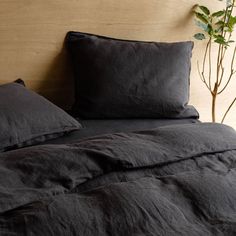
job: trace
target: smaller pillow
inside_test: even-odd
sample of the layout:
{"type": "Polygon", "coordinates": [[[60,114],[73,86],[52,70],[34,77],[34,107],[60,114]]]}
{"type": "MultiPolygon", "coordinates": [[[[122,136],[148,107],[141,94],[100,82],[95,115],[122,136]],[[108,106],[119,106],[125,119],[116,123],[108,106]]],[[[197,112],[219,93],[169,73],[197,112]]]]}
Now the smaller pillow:
{"type": "Polygon", "coordinates": [[[24,87],[24,82],[15,81],[15,83],[11,83],[0,86],[0,151],[5,151],[11,149],[35,144],[54,138],[61,136],[66,133],[71,131],[80,129],[81,127],[80,123],[70,116],[60,108],[53,104],[43,97],[29,90],[24,87]]]}

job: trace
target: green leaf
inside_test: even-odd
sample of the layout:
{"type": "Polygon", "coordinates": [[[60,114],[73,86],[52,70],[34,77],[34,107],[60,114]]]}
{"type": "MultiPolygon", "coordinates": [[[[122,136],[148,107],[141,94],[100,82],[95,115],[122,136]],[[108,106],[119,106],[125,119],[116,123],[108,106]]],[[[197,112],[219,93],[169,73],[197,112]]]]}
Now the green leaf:
{"type": "Polygon", "coordinates": [[[221,44],[227,46],[229,45],[225,42],[221,40],[217,39],[213,41],[216,43],[221,44]]]}
{"type": "Polygon", "coordinates": [[[211,36],[214,32],[213,28],[211,24],[206,24],[200,21],[195,20],[196,25],[200,27],[200,28],[206,32],[211,36]]]}
{"type": "Polygon", "coordinates": [[[229,32],[233,32],[233,29],[236,23],[236,17],[230,16],[228,20],[227,26],[228,28],[227,32],[228,31],[229,32]]]}
{"type": "Polygon", "coordinates": [[[197,21],[197,19],[195,22],[197,26],[198,26],[202,29],[207,32],[208,30],[208,25],[204,23],[200,22],[202,21],[197,21]]]}
{"type": "Polygon", "coordinates": [[[207,33],[210,35],[214,34],[213,33],[213,28],[211,24],[208,24],[207,27],[207,33]]]}
{"type": "Polygon", "coordinates": [[[224,46],[229,46],[225,39],[222,35],[214,35],[215,40],[213,41],[219,44],[226,45],[224,46]]]}
{"type": "Polygon", "coordinates": [[[221,35],[214,35],[215,38],[220,40],[225,41],[225,38],[221,35]]]}
{"type": "Polygon", "coordinates": [[[198,33],[194,35],[194,38],[198,40],[201,40],[206,39],[205,35],[202,33],[198,33]]]}
{"type": "Polygon", "coordinates": [[[197,12],[195,12],[196,17],[201,21],[206,24],[208,24],[208,20],[207,16],[204,15],[204,14],[197,12]]]}
{"type": "Polygon", "coordinates": [[[204,13],[207,15],[210,15],[210,11],[207,7],[203,6],[199,6],[199,7],[202,11],[204,13]]]}
{"type": "Polygon", "coordinates": [[[223,11],[218,11],[213,13],[212,16],[213,17],[220,17],[224,15],[225,13],[225,11],[221,10],[223,11]]]}
{"type": "Polygon", "coordinates": [[[216,21],[215,25],[219,25],[223,26],[225,24],[223,20],[222,22],[221,20],[217,22],[216,21]]]}

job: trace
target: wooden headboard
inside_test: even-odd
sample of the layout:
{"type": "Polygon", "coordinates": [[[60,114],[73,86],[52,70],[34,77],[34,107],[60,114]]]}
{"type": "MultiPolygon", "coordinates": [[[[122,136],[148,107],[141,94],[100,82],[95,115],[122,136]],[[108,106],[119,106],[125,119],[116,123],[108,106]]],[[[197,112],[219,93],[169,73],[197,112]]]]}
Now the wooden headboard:
{"type": "MultiPolygon", "coordinates": [[[[27,86],[45,96],[57,104],[65,108],[70,106],[73,101],[73,82],[71,72],[71,68],[66,51],[63,47],[64,38],[67,32],[71,30],[86,32],[121,38],[130,39],[158,41],[170,41],[193,40],[193,35],[197,30],[194,24],[192,9],[196,3],[208,5],[213,9],[219,9],[223,7],[224,3],[214,0],[211,1],[205,0],[104,0],[26,0],[22,1],[16,0],[2,0],[0,3],[0,84],[12,81],[19,77],[26,81],[27,86]]],[[[210,97],[207,90],[203,85],[199,79],[196,67],[196,60],[201,58],[201,52],[204,46],[204,42],[195,42],[192,64],[191,83],[191,103],[195,105],[200,112],[202,120],[210,120],[210,97]]],[[[230,101],[230,92],[233,97],[233,91],[229,92],[219,100],[218,111],[220,113],[230,101]]],[[[229,124],[236,126],[235,108],[227,120],[229,124]]]]}

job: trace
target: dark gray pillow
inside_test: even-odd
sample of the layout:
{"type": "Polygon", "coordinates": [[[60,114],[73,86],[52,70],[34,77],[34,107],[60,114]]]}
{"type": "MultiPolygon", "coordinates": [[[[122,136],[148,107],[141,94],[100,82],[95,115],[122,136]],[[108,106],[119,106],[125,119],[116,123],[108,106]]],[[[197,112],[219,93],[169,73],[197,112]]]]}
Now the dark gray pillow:
{"type": "Polygon", "coordinates": [[[73,109],[75,114],[85,118],[179,118],[198,117],[198,112],[191,106],[187,105],[189,98],[189,86],[190,64],[193,42],[164,43],[132,41],[116,39],[77,32],[68,32],[66,39],[66,44],[71,56],[74,69],[75,79],[75,87],[76,101],[73,109]]]}
{"type": "Polygon", "coordinates": [[[11,83],[0,86],[0,151],[4,151],[15,148],[34,144],[42,142],[46,140],[58,137],[68,132],[80,129],[81,125],[77,121],[62,110],[41,96],[27,89],[21,83],[11,83]]]}

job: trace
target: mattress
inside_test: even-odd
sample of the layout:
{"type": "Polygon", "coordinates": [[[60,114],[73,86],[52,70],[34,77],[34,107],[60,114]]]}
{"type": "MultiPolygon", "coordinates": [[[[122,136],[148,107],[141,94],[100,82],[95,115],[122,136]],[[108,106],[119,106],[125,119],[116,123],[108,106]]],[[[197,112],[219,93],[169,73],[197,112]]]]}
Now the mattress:
{"type": "Polygon", "coordinates": [[[95,136],[100,135],[111,133],[128,132],[144,130],[153,129],[163,126],[179,124],[184,124],[199,123],[200,121],[196,119],[115,119],[97,120],[99,119],[91,120],[93,119],[86,120],[78,119],[81,124],[82,124],[83,128],[77,131],[72,132],[62,137],[45,142],[45,144],[63,144],[68,143],[75,142],[81,139],[95,136]]]}

